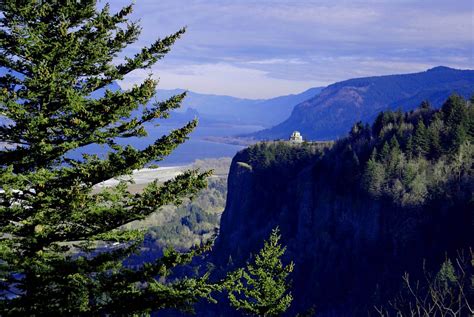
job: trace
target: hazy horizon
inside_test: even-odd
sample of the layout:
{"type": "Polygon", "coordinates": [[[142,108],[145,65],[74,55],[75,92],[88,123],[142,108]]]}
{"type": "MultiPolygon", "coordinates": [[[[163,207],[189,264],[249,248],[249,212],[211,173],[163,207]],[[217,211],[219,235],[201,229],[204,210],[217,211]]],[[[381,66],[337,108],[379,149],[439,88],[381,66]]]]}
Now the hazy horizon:
{"type": "MultiPolygon", "coordinates": [[[[143,0],[135,2],[133,20],[140,20],[143,30],[140,40],[125,51],[126,55],[134,54],[141,46],[150,44],[154,39],[173,33],[183,26],[188,26],[187,32],[174,46],[170,53],[152,68],[154,75],[160,78],[160,89],[182,88],[201,93],[233,96],[243,98],[266,98],[300,92],[312,87],[325,86],[338,81],[358,77],[418,72],[440,65],[462,69],[474,69],[473,2],[466,0],[460,0],[455,3],[439,0],[426,1],[412,0],[393,1],[383,0],[338,1],[304,0],[300,1],[280,0],[270,1],[230,0],[166,0],[160,1],[143,0]]],[[[145,78],[151,71],[145,70],[132,73],[120,85],[129,87],[145,78]]],[[[111,3],[111,8],[114,12],[131,1],[121,0],[111,3]]]]}
{"type": "MultiPolygon", "coordinates": [[[[159,85],[157,89],[160,90],[167,91],[180,90],[184,91],[186,90],[195,93],[205,95],[210,95],[228,97],[236,98],[240,99],[257,100],[265,100],[279,97],[287,95],[294,95],[302,93],[309,90],[313,88],[324,88],[337,82],[332,82],[327,85],[321,86],[313,86],[302,89],[304,90],[299,90],[292,92],[287,93],[289,94],[282,94],[260,98],[256,97],[252,98],[253,97],[245,97],[233,95],[208,92],[199,91],[191,89],[187,89],[179,87],[171,88],[164,88],[159,85]]],[[[432,68],[439,67],[448,67],[444,65],[438,65],[430,68],[415,72],[410,72],[387,74],[377,75],[373,75],[374,77],[378,76],[397,75],[403,75],[420,72],[426,71],[432,68]]],[[[350,78],[342,79],[339,81],[343,81],[356,78],[373,77],[370,75],[365,76],[353,77],[350,78]]],[[[474,70],[470,68],[452,68],[459,70],[474,70]]],[[[127,88],[127,86],[122,83],[118,83],[121,88],[127,88]]]]}

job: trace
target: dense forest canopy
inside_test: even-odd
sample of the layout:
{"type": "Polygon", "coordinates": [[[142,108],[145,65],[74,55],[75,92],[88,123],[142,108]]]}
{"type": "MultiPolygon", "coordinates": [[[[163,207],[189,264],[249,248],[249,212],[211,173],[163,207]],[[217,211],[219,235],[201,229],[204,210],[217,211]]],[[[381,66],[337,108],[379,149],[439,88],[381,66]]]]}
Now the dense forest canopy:
{"type": "MultiPolygon", "coordinates": [[[[440,110],[435,110],[426,102],[422,103],[419,109],[407,113],[397,112],[383,112],[379,114],[370,130],[359,124],[355,125],[351,132],[351,138],[357,142],[350,146],[359,147],[364,139],[371,148],[371,152],[363,173],[363,184],[370,195],[391,197],[396,203],[403,205],[417,205],[443,194],[448,200],[459,187],[468,189],[472,184],[472,176],[474,125],[474,107],[467,101],[456,95],[452,95],[444,104],[440,110]]],[[[367,152],[362,147],[359,155],[363,160],[367,160],[367,152]]],[[[355,164],[359,159],[356,155],[354,159],[355,164]]]]}

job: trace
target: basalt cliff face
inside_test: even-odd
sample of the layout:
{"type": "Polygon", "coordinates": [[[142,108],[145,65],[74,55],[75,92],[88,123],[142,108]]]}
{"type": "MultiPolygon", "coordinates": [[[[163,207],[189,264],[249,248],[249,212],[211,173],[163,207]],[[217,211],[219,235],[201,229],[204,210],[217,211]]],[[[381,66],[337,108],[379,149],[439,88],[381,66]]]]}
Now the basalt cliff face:
{"type": "MultiPolygon", "coordinates": [[[[396,243],[401,245],[393,245],[388,237],[390,229],[385,227],[389,217],[382,203],[376,202],[356,194],[335,192],[330,180],[319,174],[317,166],[311,161],[296,168],[278,169],[272,166],[266,167],[252,165],[252,169],[247,168],[238,163],[248,161],[248,153],[244,151],[239,153],[234,159],[229,176],[229,188],[227,204],[221,220],[220,236],[216,244],[215,251],[219,258],[228,260],[230,256],[236,265],[244,263],[251,253],[255,254],[262,242],[277,225],[281,230],[283,242],[287,246],[286,261],[293,260],[296,264],[293,280],[293,293],[295,297],[294,310],[301,311],[316,306],[318,311],[333,310],[340,313],[344,306],[350,306],[371,296],[375,289],[367,288],[367,284],[374,285],[389,267],[387,262],[403,249],[404,256],[407,256],[407,247],[414,247],[409,241],[396,243]]],[[[398,269],[399,274],[393,274],[396,279],[402,274],[398,269]]]]}
{"type": "MultiPolygon", "coordinates": [[[[230,262],[236,266],[246,262],[251,255],[256,253],[273,228],[279,226],[286,249],[285,261],[295,261],[295,271],[292,277],[294,302],[288,314],[292,316],[314,306],[319,316],[367,316],[369,312],[375,315],[374,305],[386,303],[400,288],[404,271],[420,278],[424,260],[428,268],[436,268],[446,256],[473,245],[472,228],[472,204],[470,200],[473,192],[472,153],[464,157],[463,168],[455,178],[449,173],[442,176],[445,180],[437,189],[426,182],[426,192],[418,199],[415,183],[400,176],[400,183],[406,182],[406,188],[398,191],[398,197],[370,192],[363,183],[367,181],[367,166],[369,159],[378,162],[370,153],[392,139],[395,132],[385,130],[384,135],[374,138],[376,132],[367,127],[353,135],[334,144],[320,145],[316,148],[310,145],[295,146],[284,142],[257,145],[240,152],[234,157],[229,175],[227,205],[221,219],[220,233],[214,249],[214,258],[222,267],[230,262]]],[[[387,157],[395,158],[394,150],[399,157],[409,157],[405,137],[397,136],[401,145],[391,146],[387,157]]],[[[421,114],[404,115],[404,124],[432,116],[433,110],[427,110],[421,114]]],[[[449,167],[449,158],[441,156],[425,164],[436,167],[441,161],[449,167]]],[[[390,180],[385,190],[388,194],[397,186],[404,186],[390,180]]],[[[425,159],[419,158],[405,161],[406,166],[425,159]]],[[[431,170],[427,167],[426,171],[414,171],[420,175],[431,170]]],[[[392,159],[379,164],[391,165],[392,159]]],[[[400,170],[394,174],[406,175],[400,170]]],[[[369,179],[371,185],[376,181],[369,179]]]]}

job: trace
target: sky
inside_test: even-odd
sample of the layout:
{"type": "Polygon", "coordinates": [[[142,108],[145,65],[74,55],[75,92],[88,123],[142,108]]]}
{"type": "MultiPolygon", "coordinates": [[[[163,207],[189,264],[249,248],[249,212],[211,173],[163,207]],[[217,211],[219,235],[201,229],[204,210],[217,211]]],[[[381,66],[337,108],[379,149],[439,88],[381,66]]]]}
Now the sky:
{"type": "MultiPolygon", "coordinates": [[[[139,20],[143,30],[139,40],[124,51],[124,55],[132,55],[144,46],[187,25],[187,32],[173,47],[170,53],[149,70],[140,70],[130,74],[119,84],[124,88],[128,88],[141,81],[151,73],[160,80],[159,87],[163,89],[182,88],[202,93],[228,95],[245,98],[266,98],[300,92],[312,87],[325,86],[335,82],[356,77],[417,72],[441,65],[463,69],[474,69],[474,0],[362,0],[358,1],[324,0],[136,0],[132,20],[139,20]]],[[[117,10],[131,1],[115,0],[110,2],[112,10],[117,10]]]]}

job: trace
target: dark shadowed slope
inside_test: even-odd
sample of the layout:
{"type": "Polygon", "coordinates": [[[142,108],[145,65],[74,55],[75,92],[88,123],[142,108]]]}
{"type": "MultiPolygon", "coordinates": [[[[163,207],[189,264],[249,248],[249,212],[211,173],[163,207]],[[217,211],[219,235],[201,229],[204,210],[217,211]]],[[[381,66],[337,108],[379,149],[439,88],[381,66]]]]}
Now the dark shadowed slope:
{"type": "Polygon", "coordinates": [[[318,317],[333,317],[378,316],[373,305],[384,305],[399,292],[404,272],[409,272],[414,281],[423,278],[421,272],[424,261],[428,271],[435,272],[446,257],[456,256],[458,250],[469,250],[474,241],[472,233],[474,176],[473,164],[474,108],[459,97],[451,97],[440,110],[424,107],[406,113],[388,111],[380,114],[373,125],[357,125],[348,136],[334,143],[303,144],[297,145],[286,142],[259,143],[240,152],[233,159],[228,180],[228,193],[225,210],[222,214],[220,232],[213,251],[216,266],[229,270],[247,261],[250,255],[256,253],[262,242],[272,229],[278,226],[282,234],[282,241],[287,247],[285,262],[295,261],[295,270],[292,276],[294,301],[288,317],[314,306],[318,317]]]}
{"type": "Polygon", "coordinates": [[[339,138],[357,121],[372,121],[377,113],[381,111],[401,107],[402,110],[410,110],[415,108],[424,100],[428,100],[434,107],[439,107],[446,98],[454,92],[466,98],[470,97],[474,92],[474,70],[459,70],[446,67],[436,67],[424,72],[409,74],[372,77],[352,79],[336,83],[327,87],[318,95],[297,105],[288,119],[275,127],[252,134],[257,139],[274,139],[287,138],[293,130],[298,130],[308,139],[322,140],[339,138]]]}

